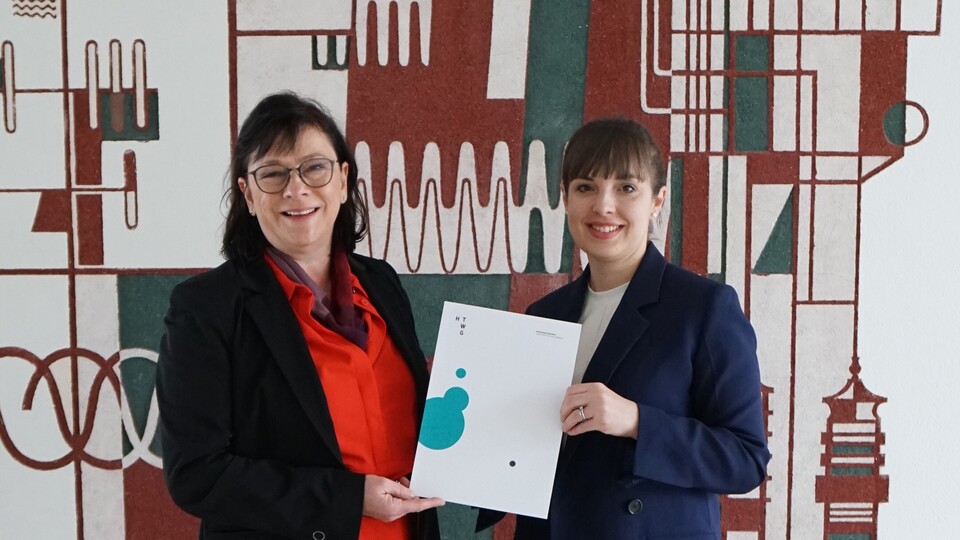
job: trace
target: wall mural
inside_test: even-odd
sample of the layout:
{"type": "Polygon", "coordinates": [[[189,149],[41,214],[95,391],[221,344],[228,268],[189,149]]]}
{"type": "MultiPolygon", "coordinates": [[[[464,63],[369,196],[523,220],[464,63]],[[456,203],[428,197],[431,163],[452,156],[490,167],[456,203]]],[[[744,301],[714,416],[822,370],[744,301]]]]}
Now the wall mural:
{"type": "MultiPolygon", "coordinates": [[[[772,459],[766,482],[751,494],[723,498],[722,523],[727,538],[876,539],[878,514],[889,499],[879,405],[887,401],[860,378],[857,337],[862,186],[904,156],[926,134],[927,111],[907,97],[907,55],[910,39],[940,34],[941,0],[352,0],[288,0],[280,10],[270,2],[0,0],[0,247],[0,536],[47,538],[180,538],[194,535],[197,521],[173,507],[163,487],[153,377],[169,290],[185,277],[216,265],[229,147],[241,120],[263,94],[286,88],[317,98],[330,108],[355,146],[363,192],[370,208],[371,233],[357,251],[386,259],[401,273],[417,313],[421,343],[431,356],[443,299],[516,310],[579,273],[585,263],[565,232],[564,211],[559,201],[559,161],[565,139],[586,119],[611,115],[632,116],[648,126],[669,158],[669,221],[660,240],[670,260],[735,287],[758,333],[772,459]],[[922,130],[907,130],[910,115],[919,117],[922,130]]],[[[446,537],[472,538],[472,510],[448,504],[441,516],[446,537]]],[[[513,527],[509,519],[497,527],[497,537],[513,527]]]]}

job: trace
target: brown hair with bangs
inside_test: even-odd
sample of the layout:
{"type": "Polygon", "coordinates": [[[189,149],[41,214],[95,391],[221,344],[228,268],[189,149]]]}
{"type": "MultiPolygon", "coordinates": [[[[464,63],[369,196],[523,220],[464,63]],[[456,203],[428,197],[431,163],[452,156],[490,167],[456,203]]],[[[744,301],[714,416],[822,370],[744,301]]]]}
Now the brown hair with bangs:
{"type": "Polygon", "coordinates": [[[567,192],[571,181],[578,178],[636,178],[643,182],[650,182],[655,196],[666,183],[666,169],[659,149],[647,129],[637,122],[626,118],[618,117],[593,120],[580,127],[569,140],[564,153],[561,170],[562,191],[567,192]]]}
{"type": "MultiPolygon", "coordinates": [[[[329,112],[316,101],[298,96],[290,91],[266,96],[254,108],[243,123],[233,148],[230,175],[230,187],[227,193],[228,205],[221,252],[227,258],[233,260],[249,260],[261,257],[268,243],[256,218],[250,215],[237,179],[247,177],[249,163],[262,157],[271,151],[285,153],[295,148],[298,139],[304,129],[311,127],[318,129],[327,136],[336,153],[338,164],[348,163],[347,200],[340,208],[334,223],[332,243],[334,249],[352,253],[357,242],[365,237],[367,230],[367,211],[358,188],[358,175],[356,163],[344,136],[329,112]]],[[[248,182],[248,189],[260,189],[252,182],[248,182]]]]}

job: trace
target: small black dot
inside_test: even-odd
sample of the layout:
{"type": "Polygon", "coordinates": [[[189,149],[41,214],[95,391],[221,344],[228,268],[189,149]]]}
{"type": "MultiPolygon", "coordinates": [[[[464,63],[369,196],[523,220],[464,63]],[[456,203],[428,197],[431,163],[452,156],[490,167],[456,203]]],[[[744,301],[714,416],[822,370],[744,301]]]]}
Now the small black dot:
{"type": "Polygon", "coordinates": [[[512,468],[513,467],[516,465],[516,462],[514,461],[510,461],[509,464],[512,468]]]}

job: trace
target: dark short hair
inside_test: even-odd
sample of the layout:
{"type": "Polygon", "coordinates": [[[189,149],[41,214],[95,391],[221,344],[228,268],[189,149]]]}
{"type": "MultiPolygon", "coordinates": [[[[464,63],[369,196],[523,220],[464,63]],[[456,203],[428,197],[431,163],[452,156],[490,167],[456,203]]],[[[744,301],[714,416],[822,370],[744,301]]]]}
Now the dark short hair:
{"type": "MultiPolygon", "coordinates": [[[[254,108],[243,123],[233,147],[230,174],[230,186],[226,194],[228,206],[221,253],[230,260],[250,260],[261,256],[268,244],[256,218],[249,214],[242,192],[237,184],[237,179],[247,177],[249,163],[272,151],[284,153],[292,150],[304,129],[311,127],[318,129],[328,137],[335,151],[338,163],[348,163],[347,188],[347,202],[341,205],[333,227],[332,249],[352,253],[356,243],[363,239],[367,232],[367,210],[358,188],[356,162],[343,134],[328,111],[319,103],[291,92],[283,92],[264,97],[254,108]]],[[[251,182],[247,182],[251,189],[256,189],[251,182]]]]}
{"type": "Polygon", "coordinates": [[[561,178],[563,190],[567,190],[571,181],[578,178],[603,178],[612,176],[618,178],[637,178],[642,181],[649,181],[655,196],[666,183],[666,171],[663,159],[657,145],[647,129],[637,122],[626,118],[618,117],[593,120],[580,127],[569,140],[564,153],[561,169],[561,178]]]}

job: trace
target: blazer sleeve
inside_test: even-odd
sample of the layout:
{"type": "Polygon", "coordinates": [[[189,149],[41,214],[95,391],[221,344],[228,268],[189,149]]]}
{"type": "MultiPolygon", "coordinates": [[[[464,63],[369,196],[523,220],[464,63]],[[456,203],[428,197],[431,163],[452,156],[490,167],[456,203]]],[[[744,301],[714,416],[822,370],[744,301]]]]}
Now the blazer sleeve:
{"type": "Polygon", "coordinates": [[[265,457],[241,456],[231,451],[232,402],[231,371],[240,300],[233,306],[224,306],[230,302],[198,286],[186,287],[182,284],[174,290],[166,320],[166,333],[161,342],[157,378],[157,397],[160,410],[160,428],[165,478],[170,494],[178,506],[206,522],[232,530],[251,529],[292,537],[309,538],[316,531],[322,531],[326,538],[355,538],[359,535],[365,479],[363,475],[340,469],[315,466],[298,466],[265,457]]]}
{"type": "Polygon", "coordinates": [[[690,392],[691,408],[689,417],[671,415],[661,409],[639,403],[639,426],[633,462],[633,473],[638,476],[681,487],[700,489],[717,493],[746,493],[758,486],[766,476],[766,465],[770,457],[767,447],[762,407],[761,386],[754,331],[741,309],[735,292],[729,285],[716,288],[708,308],[692,361],[692,376],[690,392]]]}

